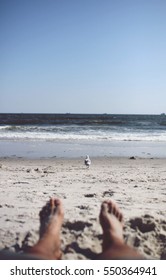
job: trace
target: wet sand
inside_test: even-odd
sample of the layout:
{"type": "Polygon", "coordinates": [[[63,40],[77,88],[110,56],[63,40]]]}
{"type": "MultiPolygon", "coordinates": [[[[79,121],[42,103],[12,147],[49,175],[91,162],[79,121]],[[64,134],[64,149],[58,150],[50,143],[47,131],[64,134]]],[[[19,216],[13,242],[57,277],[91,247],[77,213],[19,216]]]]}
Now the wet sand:
{"type": "Polygon", "coordinates": [[[44,159],[2,158],[0,160],[0,190],[1,194],[0,199],[0,245],[1,249],[19,253],[28,245],[34,244],[38,239],[39,219],[38,214],[41,208],[50,197],[57,197],[63,200],[65,211],[65,218],[62,230],[62,241],[63,259],[88,259],[95,258],[97,254],[101,252],[102,233],[98,218],[100,209],[101,202],[106,199],[114,199],[122,210],[125,218],[124,236],[127,243],[135,247],[149,259],[153,258],[158,259],[166,259],[166,219],[165,215],[166,209],[166,159],[138,158],[133,159],[127,158],[97,157],[99,158],[92,158],[92,164],[89,170],[85,167],[83,158],[73,159],[62,159],[54,158],[44,159]]]}

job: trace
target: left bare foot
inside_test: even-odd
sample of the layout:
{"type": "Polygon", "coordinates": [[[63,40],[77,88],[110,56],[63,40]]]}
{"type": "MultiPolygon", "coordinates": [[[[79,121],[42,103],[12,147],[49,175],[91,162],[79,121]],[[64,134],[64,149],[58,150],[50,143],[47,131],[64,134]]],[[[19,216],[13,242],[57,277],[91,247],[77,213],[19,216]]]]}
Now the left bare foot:
{"type": "Polygon", "coordinates": [[[61,200],[51,198],[47,203],[42,209],[39,214],[40,218],[40,238],[36,245],[28,249],[28,253],[37,255],[38,256],[43,259],[60,259],[62,254],[60,247],[61,243],[60,238],[60,233],[63,221],[64,215],[63,207],[62,204],[61,200]]]}

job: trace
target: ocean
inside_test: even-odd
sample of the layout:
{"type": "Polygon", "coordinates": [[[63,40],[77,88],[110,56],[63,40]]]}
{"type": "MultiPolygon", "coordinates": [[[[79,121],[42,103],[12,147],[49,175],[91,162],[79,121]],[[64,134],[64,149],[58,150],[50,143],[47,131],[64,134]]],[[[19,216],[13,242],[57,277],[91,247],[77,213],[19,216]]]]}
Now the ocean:
{"type": "Polygon", "coordinates": [[[50,157],[83,157],[87,154],[94,156],[122,156],[157,157],[166,157],[166,114],[156,115],[124,115],[102,114],[0,114],[0,157],[27,157],[31,158],[50,157]]]}

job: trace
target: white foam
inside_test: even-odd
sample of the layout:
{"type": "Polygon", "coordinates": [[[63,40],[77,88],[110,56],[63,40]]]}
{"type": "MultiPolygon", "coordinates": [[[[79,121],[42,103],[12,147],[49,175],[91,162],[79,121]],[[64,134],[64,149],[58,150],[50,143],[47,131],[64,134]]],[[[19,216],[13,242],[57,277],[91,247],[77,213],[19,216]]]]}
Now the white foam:
{"type": "Polygon", "coordinates": [[[0,126],[0,140],[13,140],[48,141],[104,141],[108,142],[117,141],[137,141],[160,142],[166,142],[166,131],[161,129],[162,130],[142,130],[127,128],[126,127],[102,126],[93,127],[91,126],[81,126],[73,125],[65,126],[67,125],[58,126],[50,125],[38,126],[0,126]]]}

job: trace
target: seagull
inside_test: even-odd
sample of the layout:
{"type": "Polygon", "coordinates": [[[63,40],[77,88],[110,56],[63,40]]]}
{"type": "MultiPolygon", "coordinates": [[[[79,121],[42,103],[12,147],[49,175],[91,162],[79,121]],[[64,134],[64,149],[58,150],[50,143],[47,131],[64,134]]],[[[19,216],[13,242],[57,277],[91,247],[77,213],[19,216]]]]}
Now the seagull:
{"type": "Polygon", "coordinates": [[[89,155],[87,155],[84,162],[87,167],[89,168],[91,164],[91,159],[90,161],[89,155]]]}

